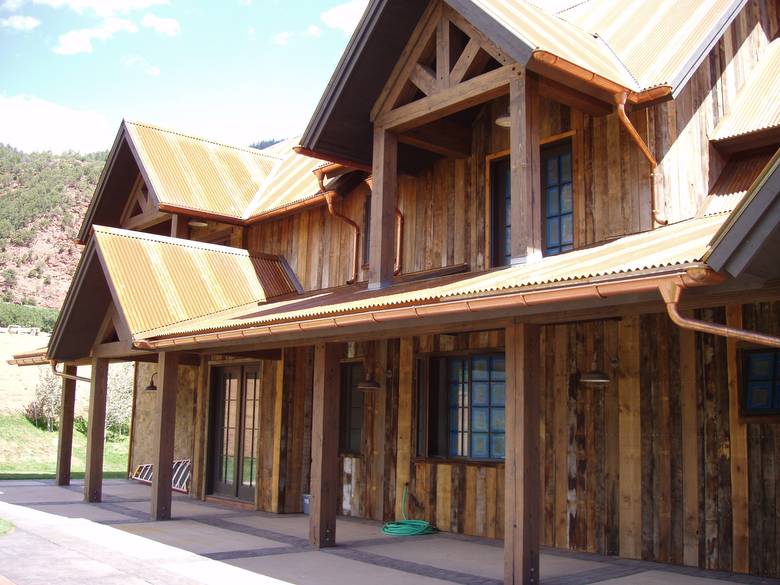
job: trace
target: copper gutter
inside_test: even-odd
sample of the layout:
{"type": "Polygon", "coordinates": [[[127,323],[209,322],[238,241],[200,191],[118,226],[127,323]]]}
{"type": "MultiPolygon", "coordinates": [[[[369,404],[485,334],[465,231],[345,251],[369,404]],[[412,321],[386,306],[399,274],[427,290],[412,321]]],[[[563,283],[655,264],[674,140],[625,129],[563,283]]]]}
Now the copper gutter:
{"type": "Polygon", "coordinates": [[[397,206],[395,210],[396,220],[396,244],[395,251],[394,276],[398,276],[402,271],[402,242],[403,238],[404,216],[397,206]]]}
{"type": "Polygon", "coordinates": [[[655,175],[658,164],[655,158],[646,144],[628,117],[625,110],[625,105],[627,97],[627,92],[623,91],[615,94],[616,111],[622,124],[639,148],[651,166],[650,179],[650,201],[651,215],[654,229],[657,224],[663,226],[668,224],[668,220],[659,218],[656,206],[655,175]]]}
{"type": "Polygon", "coordinates": [[[56,366],[57,362],[53,360],[50,363],[53,374],[58,377],[70,380],[90,383],[93,381],[89,378],[75,375],[67,374],[66,373],[57,371],[56,366]]]}
{"type": "Polygon", "coordinates": [[[307,208],[326,203],[324,193],[319,193],[311,197],[278,207],[264,213],[250,217],[245,220],[246,225],[251,225],[279,217],[280,216],[289,214],[303,208],[307,208]]]}
{"type": "Polygon", "coordinates": [[[135,348],[151,352],[173,347],[236,340],[251,340],[286,333],[300,333],[329,329],[390,323],[451,315],[501,310],[509,310],[551,303],[587,300],[601,300],[615,296],[656,292],[666,285],[672,284],[684,288],[706,286],[722,282],[722,277],[708,269],[697,271],[681,271],[671,274],[637,277],[620,281],[567,286],[551,289],[503,294],[483,297],[429,302],[424,305],[385,308],[371,311],[314,318],[296,322],[285,322],[256,326],[246,329],[185,335],[153,341],[142,340],[134,343],[135,348]]]}
{"type": "Polygon", "coordinates": [[[673,281],[669,281],[659,286],[659,290],[665,301],[670,319],[681,328],[704,333],[771,347],[780,348],[780,337],[777,337],[720,324],[712,323],[686,317],[680,314],[679,307],[683,287],[673,281]]]}
{"type": "Polygon", "coordinates": [[[531,55],[533,60],[581,80],[611,94],[625,92],[630,95],[630,101],[636,104],[653,101],[671,95],[671,86],[659,86],[640,92],[634,92],[608,79],[549,52],[538,50],[531,55]]]}

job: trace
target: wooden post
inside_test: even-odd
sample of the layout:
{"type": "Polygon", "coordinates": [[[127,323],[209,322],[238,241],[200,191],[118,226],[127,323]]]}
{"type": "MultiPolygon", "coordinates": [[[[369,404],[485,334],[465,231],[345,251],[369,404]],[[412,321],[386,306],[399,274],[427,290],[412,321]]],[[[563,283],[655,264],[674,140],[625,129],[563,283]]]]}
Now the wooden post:
{"type": "Polygon", "coordinates": [[[524,71],[521,77],[510,82],[509,108],[511,121],[510,132],[511,151],[510,155],[511,211],[511,246],[512,264],[520,264],[541,259],[541,220],[539,199],[536,186],[539,182],[539,145],[537,123],[538,97],[535,85],[528,80],[527,75],[524,71]]]}
{"type": "MultiPolygon", "coordinates": [[[[680,328],[681,417],[682,421],[683,542],[683,563],[688,566],[699,566],[699,467],[698,398],[696,348],[696,332],[680,328]]],[[[691,316],[687,311],[686,316],[691,316]]]]}
{"type": "Polygon", "coordinates": [[[519,584],[526,585],[540,583],[539,568],[539,492],[540,488],[538,447],[540,408],[538,343],[539,339],[539,326],[514,322],[506,329],[506,434],[505,487],[504,584],[509,585],[519,584]]]}
{"type": "Polygon", "coordinates": [[[87,503],[102,502],[103,459],[105,436],[105,428],[108,376],[108,360],[104,358],[93,358],[92,363],[91,386],[89,412],[84,491],[84,498],[87,503]]]}
{"type": "MultiPolygon", "coordinates": [[[[749,487],[747,427],[740,418],[738,349],[736,339],[727,339],[727,350],[729,401],[729,428],[731,453],[730,462],[732,509],[732,571],[738,573],[748,573],[750,569],[749,564],[749,504],[748,499],[749,487]]],[[[726,310],[727,326],[739,328],[743,327],[742,305],[727,305],[726,310]]]]}
{"type": "Polygon", "coordinates": [[[310,543],[316,548],[335,547],[336,539],[336,518],[339,489],[338,464],[338,429],[340,409],[340,359],[342,352],[341,344],[322,343],[315,345],[312,417],[312,442],[311,491],[313,499],[310,520],[310,543]]]}
{"type": "Polygon", "coordinates": [[[200,359],[197,382],[193,440],[192,480],[190,494],[193,499],[205,499],[205,494],[207,455],[207,446],[209,398],[209,356],[203,354],[200,359]]]}
{"type": "Polygon", "coordinates": [[[176,398],[178,386],[178,374],[179,354],[170,352],[160,352],[158,360],[156,402],[154,425],[154,446],[156,450],[154,460],[151,502],[151,520],[167,520],[171,518],[171,488],[175,430],[176,410],[176,398]]]}
{"type": "Polygon", "coordinates": [[[373,177],[371,203],[369,266],[369,289],[374,290],[390,285],[393,276],[395,248],[394,244],[395,234],[395,217],[397,182],[397,137],[383,128],[375,126],[373,149],[373,177]]]}
{"type": "MultiPolygon", "coordinates": [[[[62,378],[61,408],[59,426],[58,451],[56,473],[56,482],[58,486],[65,486],[70,485],[71,473],[71,458],[73,434],[76,380],[62,378]]],[[[65,374],[74,376],[78,373],[76,366],[66,365],[63,370],[65,374]]]]}

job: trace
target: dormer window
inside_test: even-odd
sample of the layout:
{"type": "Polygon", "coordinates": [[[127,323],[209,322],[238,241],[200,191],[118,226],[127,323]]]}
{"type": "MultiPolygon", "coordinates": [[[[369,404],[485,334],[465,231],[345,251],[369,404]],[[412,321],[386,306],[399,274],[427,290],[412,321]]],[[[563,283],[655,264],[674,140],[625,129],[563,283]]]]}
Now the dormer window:
{"type": "Polygon", "coordinates": [[[549,256],[572,250],[574,246],[574,213],[572,179],[572,144],[570,138],[543,146],[541,153],[542,188],[543,210],[543,252],[545,256],[549,256]]]}

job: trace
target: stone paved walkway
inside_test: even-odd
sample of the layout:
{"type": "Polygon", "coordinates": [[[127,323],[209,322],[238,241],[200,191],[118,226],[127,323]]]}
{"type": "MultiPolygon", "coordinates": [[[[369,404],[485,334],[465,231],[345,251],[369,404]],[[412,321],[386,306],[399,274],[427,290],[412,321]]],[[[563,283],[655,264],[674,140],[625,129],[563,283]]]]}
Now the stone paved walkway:
{"type": "MultiPolygon", "coordinates": [[[[174,497],[172,522],[149,522],[149,487],[117,479],[104,484],[104,503],[84,505],[81,485],[59,488],[46,481],[0,482],[0,516],[15,522],[17,531],[0,539],[0,574],[16,585],[96,583],[101,585],[146,583],[174,585],[239,583],[244,584],[346,585],[370,583],[374,585],[459,583],[465,585],[501,585],[503,553],[501,542],[446,534],[404,539],[383,536],[378,523],[340,518],[337,527],[338,547],[317,552],[308,546],[308,518],[301,515],[276,515],[230,509],[178,495],[174,497]]],[[[724,583],[769,584],[777,581],[546,549],[541,558],[542,585],[584,585],[596,583],[615,585],[720,585],[724,583]]]]}

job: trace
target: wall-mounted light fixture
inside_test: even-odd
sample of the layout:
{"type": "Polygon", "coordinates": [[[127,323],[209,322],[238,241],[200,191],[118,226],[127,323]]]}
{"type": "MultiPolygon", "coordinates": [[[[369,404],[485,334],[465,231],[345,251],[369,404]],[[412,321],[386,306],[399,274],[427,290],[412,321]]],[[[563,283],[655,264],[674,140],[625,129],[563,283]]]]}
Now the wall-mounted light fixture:
{"type": "MultiPolygon", "coordinates": [[[[609,375],[603,371],[598,369],[597,360],[597,353],[594,351],[591,370],[581,375],[579,379],[580,383],[588,385],[606,385],[612,382],[609,375]]],[[[612,359],[613,368],[616,365],[612,359]]]]}
{"type": "Polygon", "coordinates": [[[208,227],[208,223],[206,221],[194,219],[190,219],[192,220],[189,220],[188,225],[193,228],[206,228],[208,227]]]}
{"type": "Polygon", "coordinates": [[[149,383],[145,388],[144,391],[147,392],[155,392],[157,391],[157,387],[154,382],[155,377],[157,373],[158,372],[154,372],[151,376],[149,383]]]}
{"type": "Polygon", "coordinates": [[[511,128],[511,117],[508,112],[501,115],[495,119],[495,124],[500,127],[505,128],[511,128]]]}

